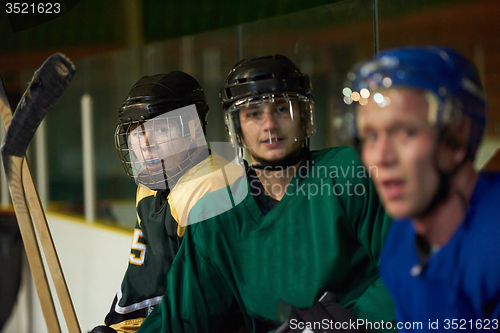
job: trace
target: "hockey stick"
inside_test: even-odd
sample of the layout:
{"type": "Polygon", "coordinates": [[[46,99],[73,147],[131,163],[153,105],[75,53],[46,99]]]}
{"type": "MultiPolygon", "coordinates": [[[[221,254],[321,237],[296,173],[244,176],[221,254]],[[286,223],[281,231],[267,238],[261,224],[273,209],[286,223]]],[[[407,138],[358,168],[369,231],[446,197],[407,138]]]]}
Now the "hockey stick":
{"type": "Polygon", "coordinates": [[[42,307],[49,332],[60,332],[57,316],[42,261],[30,215],[27,208],[26,198],[28,201],[49,268],[69,332],[81,332],[61,268],[44,213],[24,156],[28,145],[36,130],[52,105],[62,93],[71,80],[74,74],[74,66],[67,58],[60,54],[55,54],[48,59],[35,74],[30,85],[20,101],[13,118],[3,88],[0,92],[0,111],[5,125],[8,129],[2,148],[2,156],[7,176],[9,187],[30,266],[42,307]]]}
{"type": "MultiPolygon", "coordinates": [[[[60,332],[60,329],[49,286],[43,265],[42,260],[36,239],[36,235],[26,206],[15,207],[20,204],[19,195],[13,195],[16,193],[23,196],[22,184],[20,182],[21,175],[19,173],[10,177],[18,179],[14,181],[8,181],[16,213],[16,215],[31,271],[40,301],[43,313],[49,332],[60,332]]],[[[7,127],[10,122],[12,115],[2,86],[0,100],[0,111],[7,127]]]]}

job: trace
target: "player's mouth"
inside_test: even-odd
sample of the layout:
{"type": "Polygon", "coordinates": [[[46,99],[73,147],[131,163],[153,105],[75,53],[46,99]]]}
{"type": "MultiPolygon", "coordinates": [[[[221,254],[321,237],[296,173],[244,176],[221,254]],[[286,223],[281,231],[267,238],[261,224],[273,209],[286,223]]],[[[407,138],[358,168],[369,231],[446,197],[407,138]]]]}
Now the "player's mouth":
{"type": "Polygon", "coordinates": [[[146,161],[146,164],[148,171],[152,172],[161,170],[162,168],[163,170],[163,164],[161,160],[157,158],[155,159],[150,159],[146,161]]]}
{"type": "Polygon", "coordinates": [[[284,139],[283,137],[271,136],[270,137],[263,140],[261,140],[261,144],[266,147],[269,148],[274,148],[278,147],[282,145],[284,141],[284,139]]]}
{"type": "Polygon", "coordinates": [[[395,179],[390,179],[384,180],[379,183],[380,185],[381,192],[382,196],[389,200],[394,200],[399,198],[403,195],[405,188],[405,182],[401,179],[393,178],[395,179]]]}

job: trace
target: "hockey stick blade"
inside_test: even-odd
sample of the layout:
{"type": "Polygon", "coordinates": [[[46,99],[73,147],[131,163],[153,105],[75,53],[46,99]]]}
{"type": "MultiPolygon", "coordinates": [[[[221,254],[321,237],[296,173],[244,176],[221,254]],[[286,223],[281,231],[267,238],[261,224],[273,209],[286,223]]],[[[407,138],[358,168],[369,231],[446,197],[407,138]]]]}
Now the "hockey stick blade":
{"type": "MultiPolygon", "coordinates": [[[[2,156],[4,160],[9,156],[23,157],[32,138],[41,122],[47,114],[54,103],[64,91],[71,81],[75,72],[75,68],[69,59],[60,53],[56,53],[47,59],[35,73],[29,86],[18,105],[6,134],[2,147],[2,156]]],[[[7,175],[9,170],[6,168],[7,175]]]]}

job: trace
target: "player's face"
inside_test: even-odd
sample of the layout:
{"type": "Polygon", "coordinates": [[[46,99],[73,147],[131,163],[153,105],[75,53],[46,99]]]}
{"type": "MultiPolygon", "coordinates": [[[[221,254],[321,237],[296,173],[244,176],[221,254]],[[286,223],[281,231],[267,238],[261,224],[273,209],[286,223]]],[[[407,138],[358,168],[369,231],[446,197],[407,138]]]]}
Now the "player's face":
{"type": "Polygon", "coordinates": [[[382,93],[386,101],[390,101],[389,105],[382,107],[371,98],[366,106],[359,106],[358,113],[358,129],[363,143],[362,152],[363,161],[368,168],[372,167],[371,172],[372,178],[381,199],[388,213],[395,218],[410,217],[414,216],[425,209],[432,199],[439,184],[439,176],[436,170],[435,146],[436,138],[436,131],[429,122],[429,104],[426,100],[424,92],[419,90],[393,89],[382,93]]]}
{"type": "Polygon", "coordinates": [[[300,133],[300,115],[298,104],[293,101],[286,101],[282,98],[278,98],[273,102],[263,103],[240,108],[240,123],[245,143],[248,148],[254,162],[278,162],[301,148],[301,141],[296,139],[300,133]]]}
{"type": "Polygon", "coordinates": [[[183,137],[178,123],[167,118],[162,119],[154,119],[141,124],[131,130],[129,138],[130,145],[135,155],[144,169],[151,173],[161,172],[165,170],[175,169],[185,158],[190,142],[189,138],[183,137]]]}

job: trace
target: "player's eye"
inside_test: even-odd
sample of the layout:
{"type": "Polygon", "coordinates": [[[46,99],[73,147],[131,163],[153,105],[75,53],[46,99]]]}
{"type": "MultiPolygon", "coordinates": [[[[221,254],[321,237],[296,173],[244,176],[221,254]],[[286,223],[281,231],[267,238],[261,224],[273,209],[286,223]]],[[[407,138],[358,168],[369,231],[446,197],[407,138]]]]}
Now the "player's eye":
{"type": "Polygon", "coordinates": [[[418,132],[413,128],[402,128],[401,131],[404,136],[409,137],[413,136],[418,132]]]}
{"type": "Polygon", "coordinates": [[[169,132],[168,128],[164,127],[157,127],[155,130],[155,134],[164,135],[169,132]]]}
{"type": "Polygon", "coordinates": [[[410,138],[416,135],[417,134],[417,130],[415,128],[407,126],[400,126],[402,127],[398,127],[394,132],[395,135],[401,139],[405,139],[410,138]]]}
{"type": "Polygon", "coordinates": [[[143,137],[145,133],[144,131],[138,130],[136,132],[135,130],[132,134],[132,136],[137,137],[143,137]]]}
{"type": "Polygon", "coordinates": [[[281,106],[277,108],[276,111],[279,114],[284,114],[288,113],[288,108],[284,106],[281,106]]]}
{"type": "Polygon", "coordinates": [[[365,142],[369,143],[370,142],[375,142],[377,138],[377,133],[374,131],[368,131],[364,133],[363,134],[361,138],[362,141],[365,142]]]}
{"type": "Polygon", "coordinates": [[[263,112],[260,110],[251,110],[253,111],[249,111],[243,112],[242,118],[245,119],[253,120],[254,119],[260,119],[262,116],[263,112]]]}

